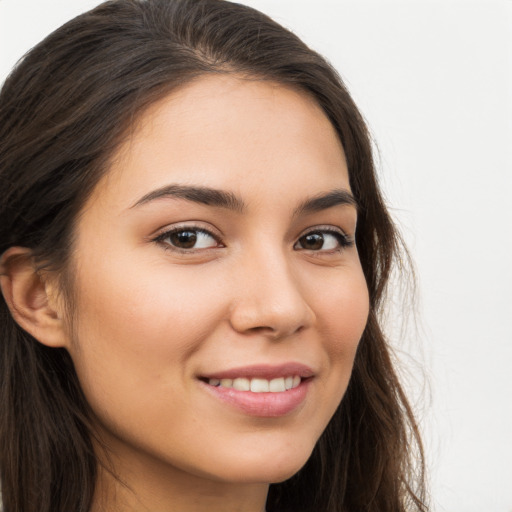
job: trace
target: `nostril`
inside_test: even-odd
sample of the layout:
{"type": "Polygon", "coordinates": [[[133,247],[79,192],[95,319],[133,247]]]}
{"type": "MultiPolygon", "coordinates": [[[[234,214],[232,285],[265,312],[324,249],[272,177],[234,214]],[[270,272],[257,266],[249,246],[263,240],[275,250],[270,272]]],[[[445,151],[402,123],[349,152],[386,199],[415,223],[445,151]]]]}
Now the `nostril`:
{"type": "Polygon", "coordinates": [[[256,326],[258,327],[253,327],[247,330],[249,332],[260,333],[269,332],[267,333],[272,333],[276,331],[276,329],[271,327],[265,326],[256,326]]]}

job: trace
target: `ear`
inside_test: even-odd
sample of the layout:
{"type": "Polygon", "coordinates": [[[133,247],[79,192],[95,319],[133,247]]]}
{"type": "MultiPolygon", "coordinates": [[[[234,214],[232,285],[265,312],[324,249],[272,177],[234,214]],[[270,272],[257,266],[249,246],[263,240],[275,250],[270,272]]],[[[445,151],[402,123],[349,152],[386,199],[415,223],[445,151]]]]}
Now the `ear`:
{"type": "Polygon", "coordinates": [[[23,247],[12,247],[2,254],[0,261],[0,287],[6,302],[15,321],[26,331],[43,344],[52,347],[62,347],[67,346],[68,342],[62,311],[59,311],[57,290],[50,283],[47,275],[36,270],[31,250],[23,247]]]}

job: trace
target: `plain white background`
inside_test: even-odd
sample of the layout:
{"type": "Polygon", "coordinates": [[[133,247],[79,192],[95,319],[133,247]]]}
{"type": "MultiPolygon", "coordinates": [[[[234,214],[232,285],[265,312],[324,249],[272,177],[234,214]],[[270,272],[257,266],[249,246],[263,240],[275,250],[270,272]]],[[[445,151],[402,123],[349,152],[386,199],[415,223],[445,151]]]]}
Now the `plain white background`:
{"type": "MultiPolygon", "coordinates": [[[[402,355],[403,364],[409,369],[408,385],[423,425],[435,510],[441,512],[512,512],[512,241],[512,0],[452,1],[392,0],[245,0],[248,4],[267,13],[302,37],[311,46],[327,57],[341,74],[368,121],[380,149],[379,169],[386,196],[416,261],[420,290],[418,328],[410,328],[396,345],[399,352],[411,353],[415,362],[402,355]]],[[[54,29],[73,16],[100,3],[94,0],[0,0],[0,82],[23,53],[54,29]]]]}

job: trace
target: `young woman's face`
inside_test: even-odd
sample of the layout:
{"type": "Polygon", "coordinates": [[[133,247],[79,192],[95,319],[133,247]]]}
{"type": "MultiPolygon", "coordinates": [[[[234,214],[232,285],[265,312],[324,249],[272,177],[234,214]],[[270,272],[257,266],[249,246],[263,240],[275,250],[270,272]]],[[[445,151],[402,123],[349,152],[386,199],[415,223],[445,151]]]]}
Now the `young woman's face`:
{"type": "Polygon", "coordinates": [[[368,312],[367,288],[354,242],[357,214],[351,192],[343,149],[333,128],[319,107],[306,95],[273,83],[218,76],[202,78],[159,102],[143,115],[113,160],[110,172],[101,180],[79,218],[74,258],[76,307],[73,331],[68,347],[99,430],[116,457],[126,468],[168,469],[178,474],[229,482],[275,482],[289,477],[304,464],[345,393],[368,312]]]}

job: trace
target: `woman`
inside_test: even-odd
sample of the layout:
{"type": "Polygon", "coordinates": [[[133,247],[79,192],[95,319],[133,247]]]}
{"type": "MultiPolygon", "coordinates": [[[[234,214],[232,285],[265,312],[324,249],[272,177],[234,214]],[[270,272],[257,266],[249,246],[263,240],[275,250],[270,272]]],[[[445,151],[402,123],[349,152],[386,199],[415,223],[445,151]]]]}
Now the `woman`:
{"type": "Polygon", "coordinates": [[[200,511],[388,511],[425,510],[421,443],[414,419],[396,376],[378,318],[388,278],[401,246],[376,184],[369,135],[358,111],[334,70],[292,34],[253,9],[219,0],[112,0],[69,22],[31,51],[9,77],[0,95],[0,177],[2,190],[0,238],[2,302],[0,470],[5,511],[101,511],[105,510],[200,511]]]}

